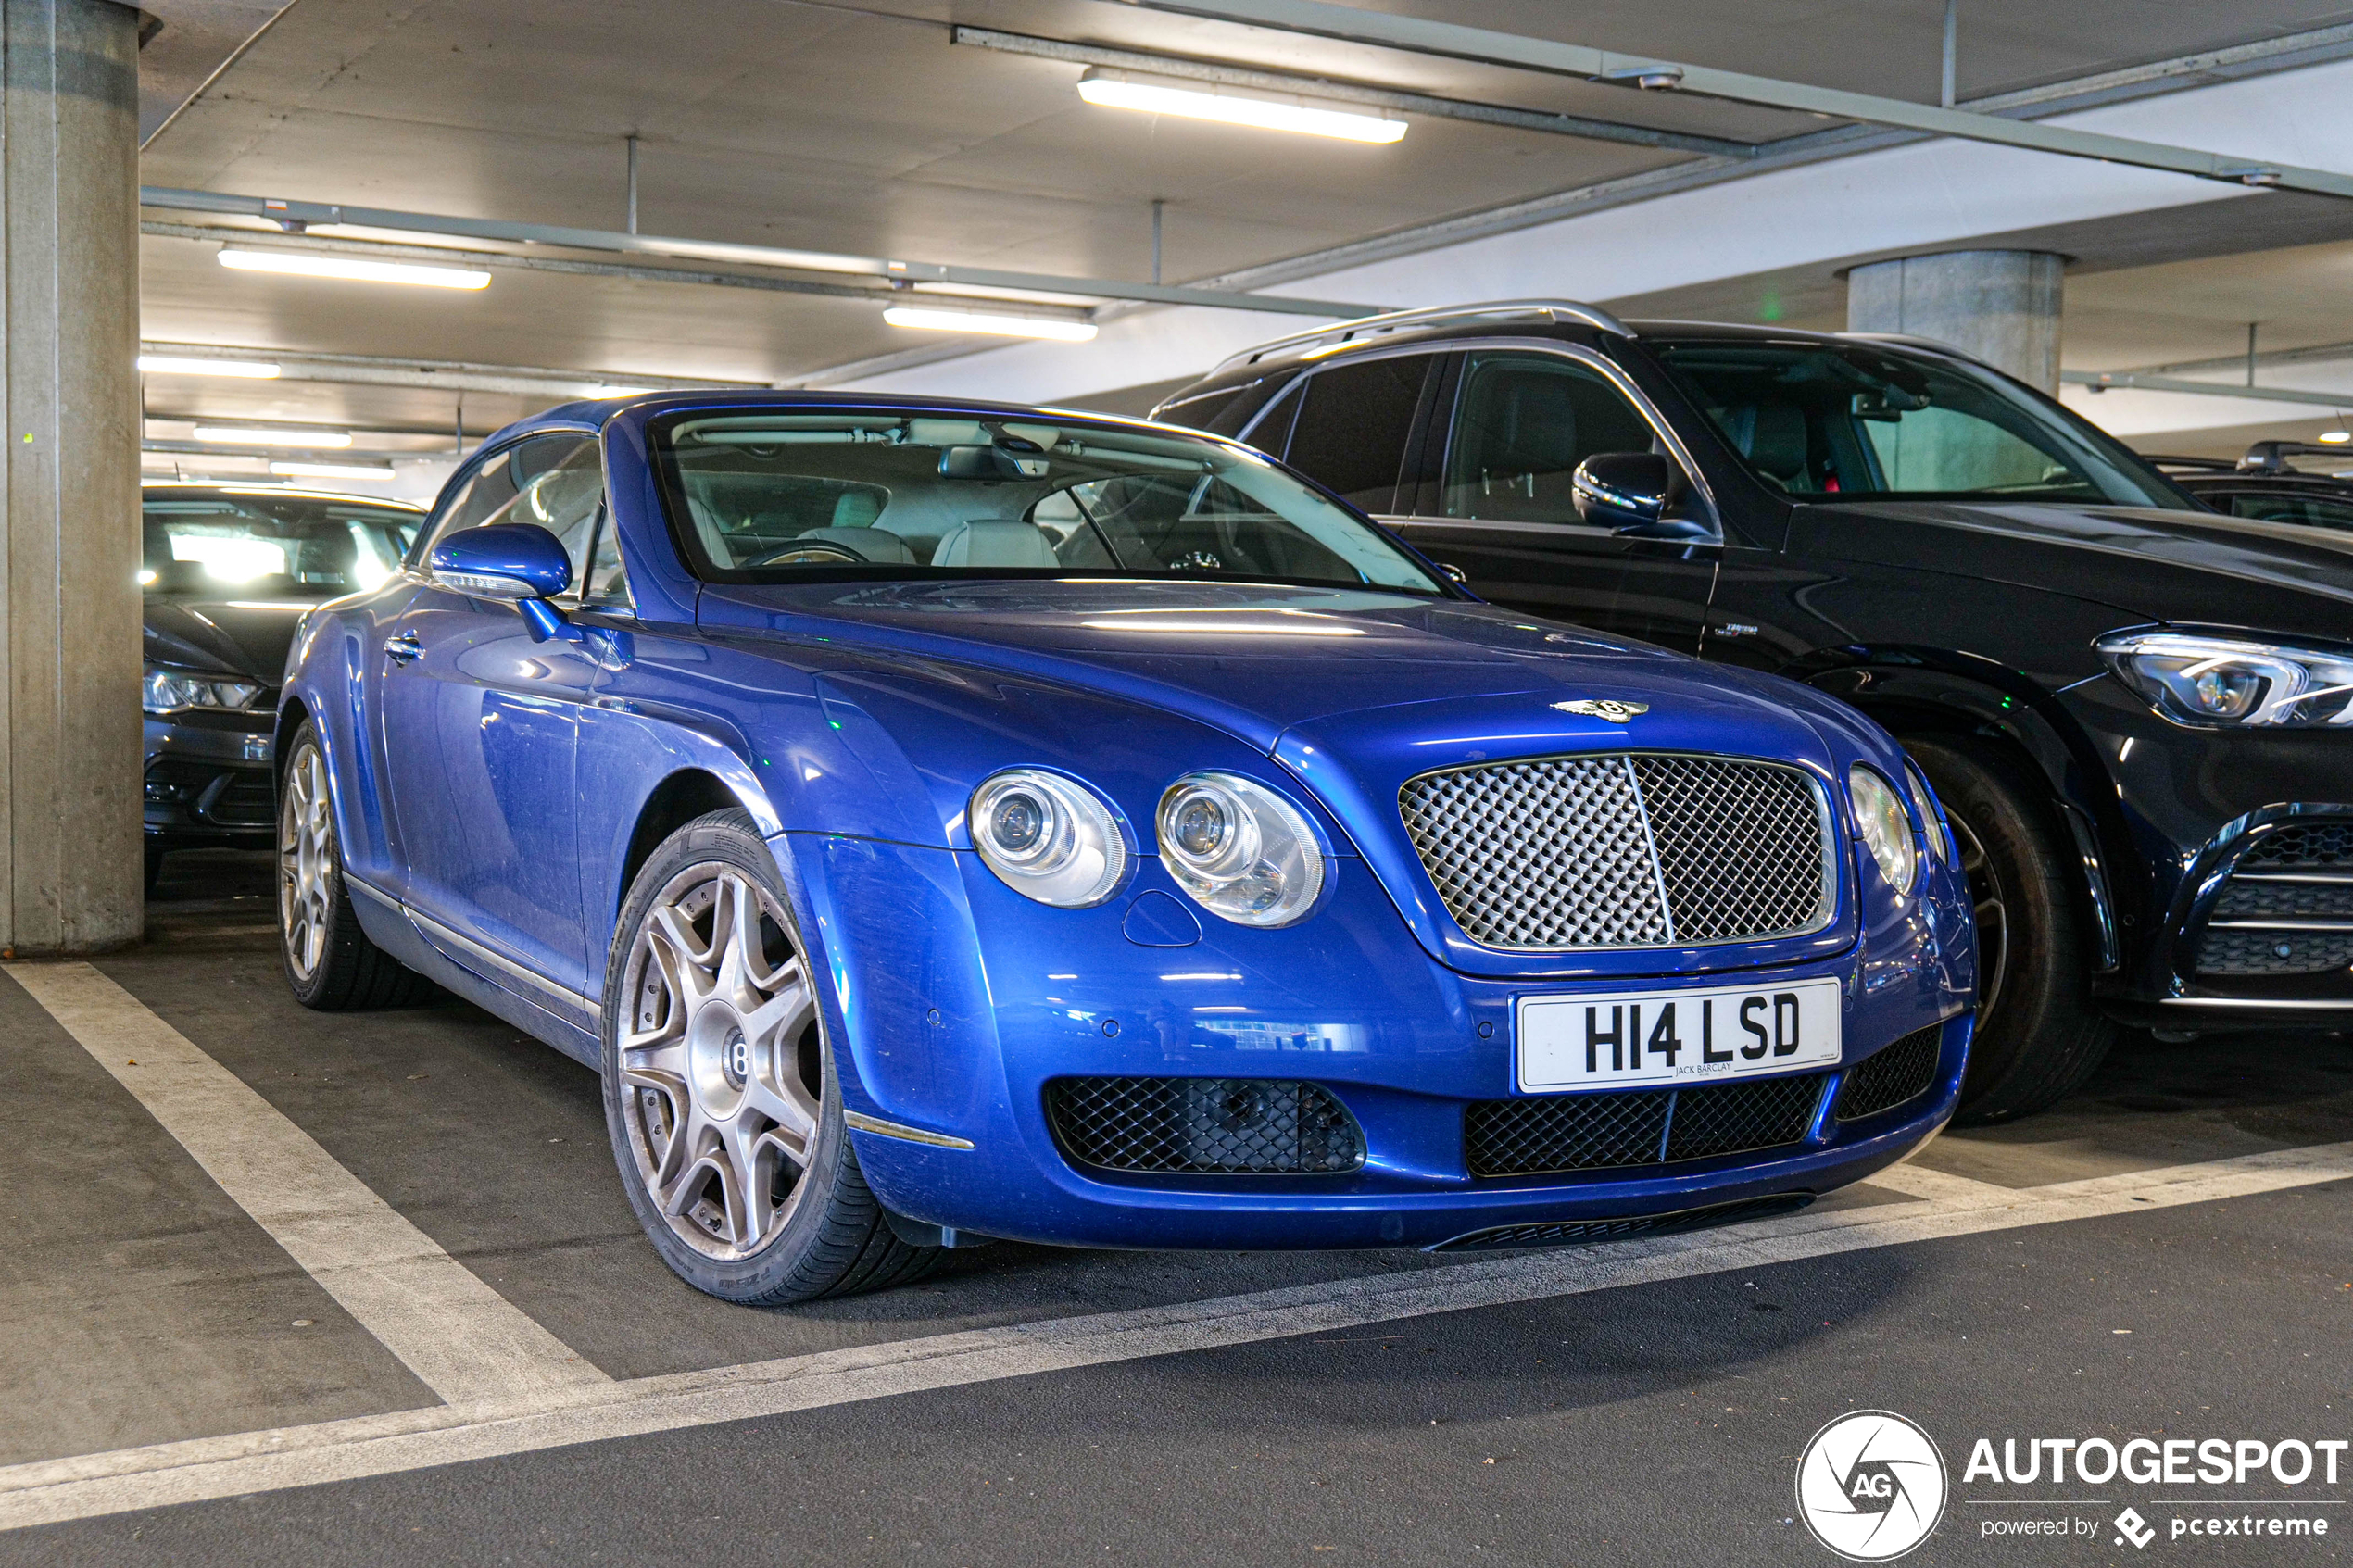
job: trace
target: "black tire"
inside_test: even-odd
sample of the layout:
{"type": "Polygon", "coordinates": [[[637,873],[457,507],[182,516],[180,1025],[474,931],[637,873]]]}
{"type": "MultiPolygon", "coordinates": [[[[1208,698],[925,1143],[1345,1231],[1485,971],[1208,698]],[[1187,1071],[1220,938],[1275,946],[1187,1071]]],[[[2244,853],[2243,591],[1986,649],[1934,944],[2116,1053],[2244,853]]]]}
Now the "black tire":
{"type": "Polygon", "coordinates": [[[2078,857],[2048,792],[1998,748],[1970,738],[1941,735],[1910,737],[1904,742],[1938,793],[1959,842],[1980,918],[1981,1010],[1956,1121],[1966,1125],[2005,1122],[2045,1109],[2073,1092],[2096,1070],[2115,1039],[2115,1025],[2098,1011],[2090,990],[2095,948],[2072,868],[2078,857]]]}
{"type": "Polygon", "coordinates": [[[328,776],[315,725],[306,721],[294,737],[281,779],[277,851],[282,966],[296,999],[305,1007],[322,1011],[367,1010],[412,1005],[434,995],[431,981],[400,964],[367,937],[351,906],[331,808],[316,820],[324,842],[312,841],[306,868],[297,808],[322,798],[328,776]]]}
{"type": "Polygon", "coordinates": [[[797,1172],[782,1150],[774,1170],[760,1165],[731,1187],[715,1172],[698,1180],[690,1168],[669,1185],[674,1221],[654,1191],[661,1171],[691,1166],[695,1147],[673,1158],[670,1145],[717,1125],[707,1095],[690,1067],[711,1008],[709,992],[688,1028],[670,974],[685,972],[682,964],[660,972],[649,958],[657,907],[672,907],[718,970],[723,900],[757,897],[761,970],[781,976],[811,958],[768,849],[747,813],[724,809],[688,822],[654,851],[631,884],[609,955],[603,1022],[604,1101],[613,1152],[626,1195],[649,1240],[675,1273],[699,1291],[737,1304],[774,1307],[887,1288],[925,1277],[946,1259],[947,1248],[912,1246],[898,1237],[862,1174],[844,1119],[834,1048],[812,1002],[772,1038],[748,1040],[742,1026],[726,1033],[728,1088],[711,1087],[737,1128],[762,1122],[754,1089],[774,1098],[784,1074],[792,1074],[794,1098],[813,1128],[797,1172]],[[631,1022],[665,1042],[635,1050],[624,1073],[622,1035],[631,1022]],[[736,1187],[749,1189],[756,1226],[745,1224],[736,1187]],[[732,876],[757,892],[716,892],[732,876]],[[676,1074],[663,1067],[674,1030],[676,1074]],[[712,900],[702,914],[687,914],[708,889],[712,900]]]}
{"type": "Polygon", "coordinates": [[[144,893],[151,897],[157,885],[166,857],[169,851],[168,847],[157,838],[150,836],[144,841],[144,893]]]}

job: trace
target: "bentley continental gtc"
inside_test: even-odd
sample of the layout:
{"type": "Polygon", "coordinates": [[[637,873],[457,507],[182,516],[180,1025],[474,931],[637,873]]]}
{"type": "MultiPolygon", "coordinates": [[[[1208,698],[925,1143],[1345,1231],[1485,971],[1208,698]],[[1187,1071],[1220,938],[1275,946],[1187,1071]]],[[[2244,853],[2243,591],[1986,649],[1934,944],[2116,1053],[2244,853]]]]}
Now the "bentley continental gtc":
{"type": "Polygon", "coordinates": [[[1974,928],[1956,845],[1924,777],[1869,718],[1804,685],[1486,605],[1331,494],[1232,440],[1098,416],[868,396],[686,394],[566,406],[494,436],[459,470],[396,574],[308,613],[289,655],[276,742],[284,971],[315,1009],[391,1005],[435,983],[598,1071],[620,1180],[655,1248],[695,1287],[766,1305],[900,1283],[990,1237],[1101,1248],[1524,1248],[1718,1223],[1798,1206],[1904,1157],[1951,1116],[1973,1026],[1974,928]]]}

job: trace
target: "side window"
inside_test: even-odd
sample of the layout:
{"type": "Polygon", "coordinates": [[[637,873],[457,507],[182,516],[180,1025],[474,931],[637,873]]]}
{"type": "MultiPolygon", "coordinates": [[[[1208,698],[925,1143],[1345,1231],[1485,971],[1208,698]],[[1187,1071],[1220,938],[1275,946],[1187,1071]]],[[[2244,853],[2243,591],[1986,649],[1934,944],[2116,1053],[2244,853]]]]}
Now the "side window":
{"type": "Polygon", "coordinates": [[[634,611],[634,603],[609,509],[600,508],[595,544],[589,558],[586,579],[581,595],[584,605],[634,611]]]}
{"type": "Polygon", "coordinates": [[[595,437],[570,434],[529,439],[489,461],[450,503],[431,527],[427,550],[451,533],[494,522],[524,522],[546,528],[562,541],[572,560],[575,586],[580,583],[604,499],[599,445],[595,437]]]}
{"type": "Polygon", "coordinates": [[[584,444],[594,449],[595,439],[573,434],[534,437],[508,448],[483,464],[471,480],[442,507],[425,528],[425,544],[415,558],[422,562],[433,546],[450,533],[486,523],[513,502],[525,485],[563,463],[584,444]]]}
{"type": "Polygon", "coordinates": [[[1491,354],[1472,356],[1464,374],[1449,440],[1443,477],[1442,511],[1448,517],[1576,524],[1571,479],[1579,462],[1598,453],[1655,451],[1654,431],[1637,408],[1603,374],[1573,359],[1548,355],[1491,354]]]}
{"type": "Polygon", "coordinates": [[[2353,499],[2338,501],[2307,495],[2243,492],[2228,495],[2227,508],[2233,515],[2252,520],[2297,523],[2338,529],[2353,529],[2353,499]]]}
{"type": "Polygon", "coordinates": [[[1436,362],[1436,356],[1414,355],[1340,364],[1318,370],[1290,401],[1300,404],[1285,459],[1365,511],[1379,513],[1392,510],[1406,446],[1424,385],[1436,362]]]}

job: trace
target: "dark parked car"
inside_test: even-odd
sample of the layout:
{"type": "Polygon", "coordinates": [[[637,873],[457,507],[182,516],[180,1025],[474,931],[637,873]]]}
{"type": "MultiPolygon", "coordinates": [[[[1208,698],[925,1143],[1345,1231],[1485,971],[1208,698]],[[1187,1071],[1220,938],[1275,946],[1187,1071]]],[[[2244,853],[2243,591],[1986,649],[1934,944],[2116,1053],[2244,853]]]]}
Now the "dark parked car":
{"type": "Polygon", "coordinates": [[[375,585],[396,571],[421,521],[421,509],[395,502],[275,487],[161,483],[143,486],[145,815],[146,879],[152,889],[166,854],[174,848],[213,846],[268,847],[273,840],[272,741],[280,681],[296,622],[317,602],[375,585]]]}
{"type": "Polygon", "coordinates": [[[1250,440],[1380,518],[1494,603],[1807,681],[1858,706],[1903,737],[1953,814],[1980,909],[1981,1020],[1962,1113],[1989,1121],[2047,1106],[2090,1073],[2120,1022],[2170,1033],[2353,1021],[2353,537],[2218,516],[2120,444],[2048,398],[1941,345],[1909,340],[1674,322],[1622,322],[1586,306],[1536,301],[1395,315],[1288,337],[1239,356],[1162,404],[1156,416],[1250,440]]]}
{"type": "Polygon", "coordinates": [[[2353,531],[2353,479],[2299,470],[2288,460],[2293,457],[2324,457],[2353,466],[2353,448],[2292,442],[2268,441],[2255,443],[2239,461],[2155,455],[2148,459],[2182,487],[2219,511],[2246,519],[2353,531]]]}

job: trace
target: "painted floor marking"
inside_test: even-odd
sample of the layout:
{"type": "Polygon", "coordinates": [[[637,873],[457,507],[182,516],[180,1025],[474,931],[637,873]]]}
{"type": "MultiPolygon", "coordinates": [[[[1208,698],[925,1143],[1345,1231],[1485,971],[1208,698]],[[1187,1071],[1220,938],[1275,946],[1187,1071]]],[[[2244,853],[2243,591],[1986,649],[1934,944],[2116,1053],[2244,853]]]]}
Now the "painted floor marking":
{"type": "Polygon", "coordinates": [[[1962,1176],[1909,1162],[1883,1169],[1866,1179],[1869,1185],[1897,1191],[1925,1200],[1985,1198],[2012,1190],[1996,1184],[1962,1176]]]}
{"type": "Polygon", "coordinates": [[[1998,1188],[1931,1199],[1794,1214],[1735,1228],[1497,1259],[1138,1310],[968,1331],[691,1373],[0,1467],[0,1529],[338,1481],[991,1381],[1796,1261],[1857,1250],[2174,1207],[2353,1179],[2353,1142],[2267,1153],[2024,1189],[1998,1188]]]}
{"type": "Polygon", "coordinates": [[[535,1398],[612,1380],[464,1267],[346,1170],[297,1125],[104,974],[86,963],[18,963],[0,965],[157,1120],[234,1202],[260,1225],[298,1265],[439,1397],[454,1407],[505,1398],[535,1398]]]}

